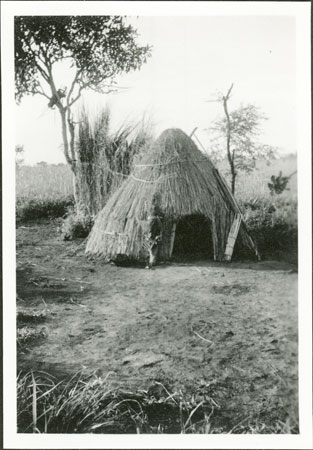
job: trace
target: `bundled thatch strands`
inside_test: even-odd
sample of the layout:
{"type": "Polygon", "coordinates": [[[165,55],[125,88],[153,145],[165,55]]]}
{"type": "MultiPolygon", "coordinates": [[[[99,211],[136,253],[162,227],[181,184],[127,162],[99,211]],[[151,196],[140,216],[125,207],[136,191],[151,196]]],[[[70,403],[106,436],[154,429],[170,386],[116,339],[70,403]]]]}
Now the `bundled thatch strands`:
{"type": "Polygon", "coordinates": [[[130,172],[134,156],[140,152],[142,148],[151,142],[151,131],[149,123],[145,123],[122,125],[118,130],[113,133],[110,132],[110,128],[111,114],[109,109],[105,109],[99,112],[94,120],[90,120],[88,113],[83,107],[80,116],[78,132],[78,137],[76,145],[76,198],[78,209],[88,215],[93,216],[99,212],[107,201],[108,197],[118,188],[130,172]]]}
{"type": "MultiPolygon", "coordinates": [[[[146,258],[147,254],[145,243],[149,228],[148,218],[152,211],[158,211],[161,218],[163,231],[159,251],[159,259],[164,260],[169,259],[187,228],[191,235],[205,229],[209,235],[214,260],[223,260],[231,229],[233,233],[234,222],[240,225],[239,234],[246,245],[257,253],[257,249],[242,220],[238,205],[221,177],[207,156],[200,151],[191,138],[179,129],[170,129],[163,132],[159,138],[153,143],[138,163],[134,165],[130,175],[112,196],[98,216],[89,237],[86,250],[87,255],[101,258],[106,261],[113,259],[120,253],[136,260],[146,258]]],[[[204,237],[202,245],[206,245],[208,241],[204,237]]]]}
{"type": "Polygon", "coordinates": [[[88,114],[84,108],[81,112],[78,133],[78,138],[76,146],[76,164],[77,168],[76,173],[76,198],[78,209],[84,208],[84,212],[90,215],[95,214],[105,204],[103,203],[107,190],[103,168],[107,165],[106,156],[104,150],[108,144],[109,116],[109,111],[105,109],[93,124],[89,121],[88,114]]]}

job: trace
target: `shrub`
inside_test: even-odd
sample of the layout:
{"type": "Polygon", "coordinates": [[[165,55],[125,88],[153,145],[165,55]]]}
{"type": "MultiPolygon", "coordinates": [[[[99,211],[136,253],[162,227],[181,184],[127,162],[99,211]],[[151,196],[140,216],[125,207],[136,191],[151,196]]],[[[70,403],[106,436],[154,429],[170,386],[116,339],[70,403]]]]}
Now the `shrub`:
{"type": "Polygon", "coordinates": [[[31,220],[35,220],[43,218],[54,218],[63,217],[67,212],[69,207],[73,205],[74,200],[72,196],[66,197],[53,199],[34,197],[33,199],[20,197],[16,201],[16,220],[19,222],[23,222],[31,220]]]}
{"type": "Polygon", "coordinates": [[[297,217],[297,204],[296,200],[281,196],[272,198],[272,201],[265,199],[256,199],[244,203],[242,207],[247,225],[255,238],[260,252],[263,258],[276,257],[284,253],[293,253],[296,257],[297,253],[298,236],[297,217]]]}
{"type": "Polygon", "coordinates": [[[282,176],[282,171],[280,171],[278,176],[272,175],[271,178],[271,183],[268,183],[268,187],[272,196],[273,195],[277,194],[278,195],[282,193],[286,190],[290,190],[287,186],[289,182],[290,176],[282,176]]]}
{"type": "Polygon", "coordinates": [[[62,236],[64,240],[72,240],[78,238],[86,238],[89,234],[94,223],[94,218],[91,216],[80,212],[76,212],[72,209],[64,221],[61,230],[62,236]]]}

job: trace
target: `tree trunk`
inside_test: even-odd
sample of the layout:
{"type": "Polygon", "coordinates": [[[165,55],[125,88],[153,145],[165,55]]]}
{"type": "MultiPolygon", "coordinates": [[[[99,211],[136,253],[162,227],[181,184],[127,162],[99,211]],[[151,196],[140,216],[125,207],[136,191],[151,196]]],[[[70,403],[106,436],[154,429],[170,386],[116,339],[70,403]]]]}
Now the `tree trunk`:
{"type": "Polygon", "coordinates": [[[72,163],[75,167],[76,166],[76,162],[75,145],[75,130],[74,123],[71,117],[71,112],[68,106],[67,109],[67,120],[70,138],[70,142],[69,149],[71,157],[72,163]]]}
{"type": "Polygon", "coordinates": [[[78,214],[86,215],[90,214],[88,202],[82,193],[83,187],[81,178],[82,172],[80,157],[76,154],[75,149],[75,129],[71,114],[69,107],[67,109],[67,125],[70,138],[69,149],[70,156],[71,160],[71,166],[73,173],[73,188],[76,210],[78,214]]]}
{"type": "Polygon", "coordinates": [[[69,155],[69,147],[67,129],[66,114],[64,109],[59,109],[61,117],[62,131],[63,144],[64,148],[64,153],[66,160],[70,167],[74,174],[74,170],[73,166],[72,161],[69,155]]]}
{"type": "Polygon", "coordinates": [[[236,173],[232,164],[231,169],[231,174],[232,178],[231,183],[231,190],[232,194],[235,194],[235,185],[236,177],[236,173]]]}
{"type": "Polygon", "coordinates": [[[62,131],[63,144],[64,148],[64,153],[66,161],[69,165],[73,174],[73,192],[75,204],[77,212],[81,211],[83,210],[82,205],[80,193],[80,187],[77,172],[77,161],[75,160],[74,145],[74,126],[66,120],[66,110],[63,108],[59,108],[60,113],[61,117],[62,131]],[[70,146],[68,139],[68,131],[70,134],[70,146]]]}
{"type": "MultiPolygon", "coordinates": [[[[77,165],[75,150],[75,130],[73,121],[71,117],[71,111],[69,101],[69,97],[67,99],[67,105],[65,106],[63,105],[60,97],[59,92],[56,87],[53,78],[51,68],[48,68],[50,77],[48,81],[51,89],[51,94],[56,97],[57,100],[56,105],[59,111],[61,118],[62,133],[64,152],[65,158],[67,163],[70,167],[73,174],[73,192],[76,209],[77,212],[81,211],[84,212],[80,185],[78,163],[77,165]]],[[[71,89],[69,96],[73,92],[71,89]]]]}
{"type": "Polygon", "coordinates": [[[223,96],[223,105],[226,118],[226,140],[227,156],[229,163],[231,171],[231,190],[233,195],[235,192],[235,188],[236,172],[234,162],[235,155],[231,153],[230,147],[231,139],[231,126],[230,119],[228,111],[227,101],[229,100],[230,94],[233,87],[233,83],[225,96],[223,96]]]}

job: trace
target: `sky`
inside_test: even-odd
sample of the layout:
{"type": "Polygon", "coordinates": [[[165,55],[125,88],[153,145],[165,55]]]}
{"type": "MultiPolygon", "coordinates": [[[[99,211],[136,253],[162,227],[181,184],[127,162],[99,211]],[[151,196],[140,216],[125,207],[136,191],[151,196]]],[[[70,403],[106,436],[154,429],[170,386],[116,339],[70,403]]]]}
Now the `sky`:
{"type": "MultiPolygon", "coordinates": [[[[230,85],[234,83],[229,109],[237,108],[240,104],[253,103],[269,118],[262,125],[261,141],[279,148],[281,153],[296,152],[296,29],[294,16],[225,16],[145,17],[141,16],[127,18],[139,32],[138,43],[152,45],[152,56],[141,69],[118,78],[118,85],[127,88],[116,94],[104,95],[86,91],[76,107],[76,114],[84,103],[92,116],[103,106],[109,105],[112,112],[112,131],[125,121],[139,121],[144,116],[152,120],[157,135],[167,128],[177,127],[189,134],[197,126],[197,137],[209,151],[209,128],[215,118],[223,113],[222,104],[205,101],[216,97],[216,92],[226,93],[230,85]]],[[[41,161],[52,163],[65,162],[62,150],[61,127],[58,111],[50,110],[44,97],[24,97],[20,106],[16,106],[16,144],[25,145],[25,163],[32,164],[41,161]]],[[[64,65],[57,68],[57,78],[60,85],[66,84],[68,68],[64,65]]]]}

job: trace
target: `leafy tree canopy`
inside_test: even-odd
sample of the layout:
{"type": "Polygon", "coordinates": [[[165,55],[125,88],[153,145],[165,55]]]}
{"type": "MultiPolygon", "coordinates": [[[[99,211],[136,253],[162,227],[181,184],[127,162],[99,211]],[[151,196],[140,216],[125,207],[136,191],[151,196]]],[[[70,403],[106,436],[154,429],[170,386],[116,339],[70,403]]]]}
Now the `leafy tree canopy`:
{"type": "Polygon", "coordinates": [[[76,101],[83,89],[88,88],[100,92],[106,92],[108,83],[112,83],[117,75],[140,68],[150,54],[150,46],[138,46],[136,42],[137,32],[130,25],[126,25],[124,17],[118,16],[16,16],[15,21],[15,73],[16,99],[19,103],[25,94],[40,94],[50,98],[52,97],[45,92],[41,83],[42,79],[49,84],[52,95],[56,95],[57,89],[53,81],[52,69],[54,64],[65,59],[69,59],[72,67],[76,68],[76,73],[68,93],[68,107],[76,101]]]}
{"type": "Polygon", "coordinates": [[[19,104],[24,95],[31,94],[39,94],[47,98],[49,108],[57,107],[61,117],[63,145],[65,157],[75,176],[77,171],[77,157],[75,147],[75,124],[72,114],[71,106],[80,98],[83,89],[90,89],[102,93],[107,93],[115,83],[116,76],[140,68],[150,55],[151,47],[138,45],[136,41],[138,35],[136,30],[125,22],[125,18],[120,16],[16,16],[15,21],[15,89],[16,99],[19,104]],[[70,77],[66,86],[57,86],[55,79],[55,66],[60,62],[69,61],[70,71],[70,77]]]}

